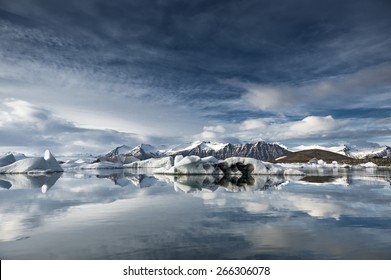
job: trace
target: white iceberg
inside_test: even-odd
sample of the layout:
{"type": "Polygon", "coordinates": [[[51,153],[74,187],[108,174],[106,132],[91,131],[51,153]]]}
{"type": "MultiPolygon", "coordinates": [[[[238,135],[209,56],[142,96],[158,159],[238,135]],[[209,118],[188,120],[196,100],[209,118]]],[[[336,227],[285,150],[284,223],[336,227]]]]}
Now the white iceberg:
{"type": "Polygon", "coordinates": [[[166,157],[160,158],[152,158],[145,160],[139,161],[135,161],[131,163],[123,165],[124,168],[161,168],[168,169],[172,167],[174,162],[173,163],[173,158],[170,156],[166,157]]]}
{"type": "Polygon", "coordinates": [[[183,158],[177,156],[174,162],[176,164],[168,169],[163,167],[155,171],[155,173],[168,174],[179,174],[188,175],[192,174],[203,175],[224,174],[222,170],[219,167],[217,163],[219,162],[213,157],[201,158],[197,156],[187,156],[183,158]]]}
{"type": "Polygon", "coordinates": [[[301,171],[296,169],[291,168],[287,168],[289,169],[284,170],[284,176],[303,176],[306,174],[301,171]]]}
{"type": "Polygon", "coordinates": [[[237,167],[242,174],[244,170],[247,174],[255,175],[282,174],[283,174],[284,170],[280,165],[268,163],[269,162],[265,162],[251,158],[241,157],[232,157],[225,160],[223,161],[226,163],[231,167],[229,168],[233,168],[237,167]]]}
{"type": "Polygon", "coordinates": [[[375,163],[371,162],[366,162],[368,163],[364,163],[360,164],[361,167],[370,168],[376,168],[377,166],[375,163]]]}
{"type": "Polygon", "coordinates": [[[63,172],[63,170],[57,161],[54,157],[50,152],[51,151],[45,150],[44,157],[28,158],[22,159],[14,162],[10,164],[0,167],[0,174],[21,173],[46,173],[59,172],[63,172]]]}
{"type": "Polygon", "coordinates": [[[72,168],[77,169],[119,169],[123,168],[123,163],[104,161],[99,161],[101,162],[89,163],[84,163],[80,165],[76,165],[72,168]]]}
{"type": "Polygon", "coordinates": [[[283,174],[284,168],[279,165],[269,163],[251,158],[239,157],[233,157],[222,160],[217,160],[216,158],[212,157],[201,158],[197,156],[187,156],[183,158],[180,157],[175,159],[174,164],[171,168],[161,168],[155,171],[155,173],[168,174],[177,174],[188,175],[192,174],[205,175],[239,175],[237,176],[245,175],[278,174],[283,174]]]}

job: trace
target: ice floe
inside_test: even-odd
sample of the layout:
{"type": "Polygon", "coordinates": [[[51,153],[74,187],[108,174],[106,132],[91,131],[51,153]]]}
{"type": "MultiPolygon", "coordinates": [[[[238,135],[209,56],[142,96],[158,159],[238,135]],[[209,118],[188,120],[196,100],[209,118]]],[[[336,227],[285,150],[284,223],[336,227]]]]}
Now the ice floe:
{"type": "Polygon", "coordinates": [[[173,158],[170,156],[166,157],[160,158],[151,158],[146,160],[140,161],[135,161],[131,163],[123,165],[124,168],[163,168],[168,169],[172,167],[174,162],[173,163],[173,158]]]}
{"type": "Polygon", "coordinates": [[[22,159],[16,161],[14,155],[6,155],[0,159],[1,164],[0,165],[0,174],[23,173],[44,173],[63,172],[63,169],[54,157],[50,152],[51,151],[46,150],[43,157],[26,158],[22,159]]]}
{"type": "Polygon", "coordinates": [[[328,163],[321,159],[315,159],[307,163],[281,163],[275,164],[246,157],[231,157],[224,160],[219,160],[212,156],[202,158],[194,155],[187,156],[178,155],[174,157],[170,156],[158,158],[151,158],[144,160],[139,160],[129,163],[106,161],[101,159],[93,161],[89,160],[67,160],[60,165],[66,170],[75,169],[135,169],[139,170],[144,169],[150,169],[151,173],[159,174],[178,175],[223,175],[236,176],[265,175],[303,176],[307,174],[316,174],[328,173],[344,169],[352,169],[377,168],[376,164],[369,162],[364,164],[356,165],[341,164],[336,161],[328,163]]]}
{"type": "Polygon", "coordinates": [[[201,158],[197,156],[191,156],[181,157],[175,157],[174,165],[168,169],[164,168],[157,169],[155,173],[167,174],[196,175],[238,175],[242,176],[261,174],[283,174],[284,170],[280,165],[265,162],[250,158],[240,157],[233,157],[223,160],[219,160],[213,157],[209,157],[201,158]]]}
{"type": "Polygon", "coordinates": [[[372,162],[368,162],[366,163],[360,164],[361,167],[370,168],[374,168],[378,166],[374,163],[372,162]]]}

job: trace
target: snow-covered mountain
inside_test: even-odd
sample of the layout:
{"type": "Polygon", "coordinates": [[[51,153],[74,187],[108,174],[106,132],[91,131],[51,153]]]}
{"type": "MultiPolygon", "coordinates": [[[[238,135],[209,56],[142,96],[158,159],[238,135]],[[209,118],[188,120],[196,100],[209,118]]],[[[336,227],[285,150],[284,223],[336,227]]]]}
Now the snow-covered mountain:
{"type": "Polygon", "coordinates": [[[391,158],[391,147],[387,146],[374,147],[364,148],[359,148],[347,146],[345,150],[346,155],[350,157],[359,159],[370,158],[391,158]]]}
{"type": "Polygon", "coordinates": [[[289,152],[285,149],[277,144],[273,144],[261,141],[251,144],[214,143],[202,141],[198,141],[188,144],[182,144],[166,148],[167,149],[159,149],[153,146],[144,144],[131,148],[127,146],[121,146],[116,148],[100,158],[101,159],[112,161],[119,161],[123,163],[128,163],[138,159],[143,160],[150,158],[158,158],[166,156],[173,156],[180,155],[184,156],[195,155],[202,157],[214,156],[219,159],[225,159],[231,157],[249,157],[265,161],[282,156],[289,152]]]}
{"type": "Polygon", "coordinates": [[[262,141],[251,144],[233,144],[229,143],[225,144],[218,143],[202,142],[194,143],[189,147],[185,149],[172,153],[175,155],[180,154],[184,156],[195,155],[202,157],[213,156],[218,159],[225,159],[231,157],[248,157],[260,160],[267,161],[280,156],[287,154],[288,152],[286,149],[276,144],[272,144],[262,141]]]}
{"type": "Polygon", "coordinates": [[[317,149],[324,150],[332,152],[337,153],[353,158],[357,159],[380,158],[391,158],[391,147],[387,146],[381,146],[377,144],[360,145],[356,144],[347,144],[345,145],[333,146],[329,147],[318,145],[303,145],[292,148],[290,150],[295,152],[298,151],[317,149]]]}
{"type": "Polygon", "coordinates": [[[137,160],[145,160],[151,158],[156,158],[164,156],[157,148],[151,145],[147,144],[142,144],[132,148],[128,146],[124,145],[117,147],[105,155],[99,158],[110,161],[115,162],[119,161],[123,163],[130,163],[137,160]]]}

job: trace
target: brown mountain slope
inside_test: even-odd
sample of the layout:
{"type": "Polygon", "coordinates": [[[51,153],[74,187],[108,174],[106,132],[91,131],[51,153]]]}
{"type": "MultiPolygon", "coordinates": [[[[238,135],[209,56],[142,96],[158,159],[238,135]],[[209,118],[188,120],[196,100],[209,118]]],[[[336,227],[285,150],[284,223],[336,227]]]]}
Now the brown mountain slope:
{"type": "Polygon", "coordinates": [[[296,152],[291,152],[286,155],[287,156],[280,157],[271,161],[271,162],[276,163],[298,163],[307,162],[314,158],[324,160],[325,162],[340,161],[348,160],[352,159],[348,157],[343,155],[323,150],[317,149],[313,149],[309,150],[305,150],[296,152]]]}

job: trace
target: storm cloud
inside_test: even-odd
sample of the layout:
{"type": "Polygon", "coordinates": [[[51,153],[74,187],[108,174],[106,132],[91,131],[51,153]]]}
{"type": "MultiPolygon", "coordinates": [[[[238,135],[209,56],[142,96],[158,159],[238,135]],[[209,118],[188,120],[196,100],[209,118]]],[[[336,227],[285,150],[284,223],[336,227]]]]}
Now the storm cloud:
{"type": "Polygon", "coordinates": [[[0,110],[1,149],[35,147],[78,150],[94,146],[97,150],[106,151],[108,146],[122,142],[183,142],[195,140],[225,140],[250,141],[264,139],[283,142],[289,146],[298,141],[311,143],[347,141],[347,134],[390,145],[389,117],[391,112],[391,40],[389,34],[391,5],[389,1],[351,0],[319,2],[307,0],[251,1],[171,1],[165,0],[125,1],[88,0],[84,1],[2,0],[0,4],[0,95],[2,103],[0,110]],[[91,144],[91,131],[99,142],[91,144]],[[22,114],[20,120],[17,125],[17,114],[22,114]],[[314,130],[313,123],[322,127],[314,130]],[[40,132],[32,137],[33,130],[40,132]]]}

